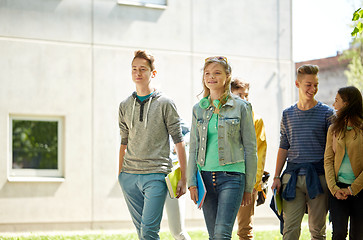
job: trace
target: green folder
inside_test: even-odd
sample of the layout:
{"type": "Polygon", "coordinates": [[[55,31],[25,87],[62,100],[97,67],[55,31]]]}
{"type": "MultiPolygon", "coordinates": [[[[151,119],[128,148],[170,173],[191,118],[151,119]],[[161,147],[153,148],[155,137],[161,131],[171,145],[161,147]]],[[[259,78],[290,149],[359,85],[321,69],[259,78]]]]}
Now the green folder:
{"type": "Polygon", "coordinates": [[[169,193],[169,194],[171,198],[175,198],[177,196],[176,191],[177,193],[177,187],[178,183],[181,178],[181,171],[179,166],[178,165],[174,167],[173,166],[172,172],[169,173],[165,178],[165,179],[169,193]]]}

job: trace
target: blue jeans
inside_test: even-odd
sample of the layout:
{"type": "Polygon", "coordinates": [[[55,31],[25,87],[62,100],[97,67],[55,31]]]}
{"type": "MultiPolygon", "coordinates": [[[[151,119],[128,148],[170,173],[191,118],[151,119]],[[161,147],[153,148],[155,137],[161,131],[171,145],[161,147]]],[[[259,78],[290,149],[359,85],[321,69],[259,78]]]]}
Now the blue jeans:
{"type": "Polygon", "coordinates": [[[154,239],[160,239],[158,234],[160,229],[160,225],[163,213],[163,209],[167,192],[167,189],[165,181],[165,174],[160,173],[148,174],[132,174],[121,172],[118,178],[121,187],[133,222],[136,228],[139,239],[145,240],[154,239]]]}
{"type": "Polygon", "coordinates": [[[216,172],[202,171],[202,175],[207,191],[206,197],[202,208],[209,236],[209,239],[213,240],[222,239],[231,239],[232,232],[237,213],[241,204],[245,185],[245,174],[236,172],[216,172]]]}

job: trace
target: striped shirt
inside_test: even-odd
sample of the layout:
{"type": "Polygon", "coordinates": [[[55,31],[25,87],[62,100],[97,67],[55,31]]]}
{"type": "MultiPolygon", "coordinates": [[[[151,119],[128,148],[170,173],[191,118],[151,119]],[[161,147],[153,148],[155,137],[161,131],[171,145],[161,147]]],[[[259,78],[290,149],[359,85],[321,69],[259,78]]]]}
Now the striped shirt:
{"type": "Polygon", "coordinates": [[[287,162],[296,163],[310,163],[321,162],[323,165],[326,141],[326,137],[330,122],[329,118],[334,114],[334,110],[328,106],[318,101],[318,103],[311,109],[304,111],[298,109],[297,104],[291,106],[283,111],[280,129],[280,148],[288,150],[287,157],[287,162]]]}

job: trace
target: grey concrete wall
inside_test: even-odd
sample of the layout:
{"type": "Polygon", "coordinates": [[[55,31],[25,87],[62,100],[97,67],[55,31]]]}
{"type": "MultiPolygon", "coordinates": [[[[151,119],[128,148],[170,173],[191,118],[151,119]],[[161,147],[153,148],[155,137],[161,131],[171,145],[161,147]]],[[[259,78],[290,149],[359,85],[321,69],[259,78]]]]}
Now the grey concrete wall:
{"type": "MultiPolygon", "coordinates": [[[[293,66],[291,48],[291,0],[271,0],[262,2],[250,0],[231,0],[223,2],[215,0],[204,0],[168,1],[167,9],[157,9],[120,5],[110,0],[11,0],[0,0],[0,136],[0,231],[34,230],[41,229],[126,228],[131,225],[131,220],[117,182],[119,135],[117,122],[119,102],[135,90],[131,78],[130,65],[134,49],[150,49],[155,56],[158,74],[153,84],[173,99],[182,117],[190,122],[192,105],[198,101],[197,95],[201,92],[201,70],[205,58],[212,55],[225,55],[232,66],[234,76],[240,76],[251,82],[251,101],[256,112],[265,119],[268,144],[267,170],[273,172],[278,144],[278,129],[282,109],[290,104],[295,99],[293,88],[293,66]],[[50,116],[64,116],[64,151],[65,177],[63,182],[9,182],[7,176],[9,160],[9,117],[12,114],[50,116]]],[[[199,222],[204,227],[202,212],[196,209],[187,195],[187,222],[199,222]]],[[[257,216],[266,217],[267,204],[257,210],[257,216]]]]}
{"type": "Polygon", "coordinates": [[[319,72],[319,89],[316,97],[318,99],[331,107],[334,102],[338,89],[347,86],[347,78],[344,73],[347,69],[345,66],[340,66],[338,67],[325,69],[319,72]]]}

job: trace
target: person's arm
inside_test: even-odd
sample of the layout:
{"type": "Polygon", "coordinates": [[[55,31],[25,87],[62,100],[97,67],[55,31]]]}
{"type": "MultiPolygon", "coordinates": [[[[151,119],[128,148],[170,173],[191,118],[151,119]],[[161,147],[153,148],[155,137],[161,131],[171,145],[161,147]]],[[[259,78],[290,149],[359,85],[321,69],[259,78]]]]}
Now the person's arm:
{"type": "Polygon", "coordinates": [[[129,130],[124,117],[124,113],[122,110],[122,102],[119,107],[119,126],[120,130],[121,142],[119,153],[119,169],[118,173],[119,175],[122,170],[125,152],[127,147],[129,130]]]}
{"type": "Polygon", "coordinates": [[[277,158],[275,172],[272,186],[271,187],[272,190],[277,189],[277,191],[280,191],[281,184],[281,180],[280,177],[283,167],[284,167],[287,156],[287,150],[282,148],[279,148],[277,156],[277,158]]]}
{"type": "Polygon", "coordinates": [[[124,159],[125,152],[127,147],[127,145],[120,144],[122,145],[120,145],[119,156],[119,173],[118,171],[119,175],[121,172],[124,159]]]}
{"type": "Polygon", "coordinates": [[[281,173],[284,166],[288,154],[288,150],[290,147],[289,141],[287,135],[288,130],[287,130],[285,126],[285,122],[287,117],[284,110],[280,124],[280,144],[277,156],[274,178],[273,179],[273,183],[271,187],[272,190],[277,189],[278,193],[280,191],[281,185],[281,173]]]}
{"type": "Polygon", "coordinates": [[[248,103],[243,112],[241,118],[242,116],[243,121],[241,121],[241,136],[245,152],[245,174],[246,178],[245,188],[241,206],[245,206],[252,203],[252,194],[254,186],[256,180],[257,162],[257,156],[256,137],[255,128],[253,123],[252,112],[252,106],[248,103]]]}
{"type": "MultiPolygon", "coordinates": [[[[331,131],[331,128],[329,128],[327,135],[326,145],[325,149],[324,158],[324,164],[325,176],[328,188],[333,196],[336,196],[337,191],[340,189],[336,184],[336,180],[335,175],[336,177],[334,166],[335,157],[334,142],[334,136],[331,131]]],[[[342,195],[340,191],[339,196],[342,195]]]]}
{"type": "Polygon", "coordinates": [[[176,193],[178,198],[186,193],[186,157],[185,146],[184,142],[180,142],[174,145],[177,153],[180,167],[181,173],[181,179],[178,183],[176,193]]]}
{"type": "Polygon", "coordinates": [[[198,169],[197,168],[197,161],[199,145],[199,135],[197,129],[197,122],[196,111],[193,107],[192,119],[191,130],[190,134],[189,147],[189,154],[187,170],[187,175],[188,189],[190,193],[190,197],[192,201],[196,204],[198,200],[197,180],[196,178],[198,169]]]}
{"type": "Polygon", "coordinates": [[[256,133],[257,149],[257,165],[256,182],[254,188],[254,190],[262,191],[261,186],[262,178],[264,171],[266,157],[267,145],[265,131],[264,123],[261,117],[257,120],[254,121],[256,121],[255,126],[256,133]]]}

